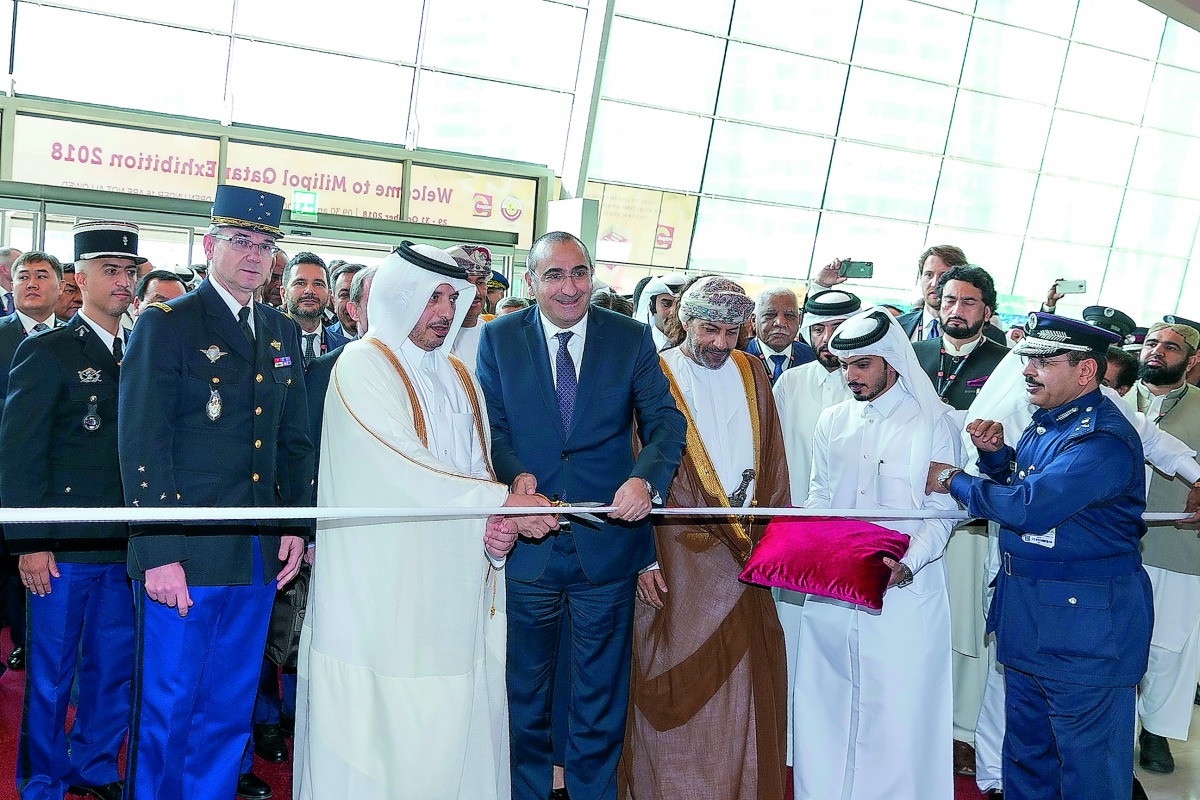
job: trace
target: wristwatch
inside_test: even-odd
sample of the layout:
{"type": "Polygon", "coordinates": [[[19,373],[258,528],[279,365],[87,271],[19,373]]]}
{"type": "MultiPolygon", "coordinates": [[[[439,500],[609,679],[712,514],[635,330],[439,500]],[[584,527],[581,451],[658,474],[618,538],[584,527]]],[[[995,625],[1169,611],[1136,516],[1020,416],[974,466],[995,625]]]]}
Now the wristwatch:
{"type": "Polygon", "coordinates": [[[959,469],[952,467],[948,467],[941,470],[938,474],[936,481],[942,488],[947,489],[950,480],[954,474],[960,471],[959,469]]]}
{"type": "Polygon", "coordinates": [[[649,495],[652,505],[661,503],[661,497],[652,484],[648,479],[642,478],[644,484],[648,495],[649,495]]]}
{"type": "Polygon", "coordinates": [[[910,567],[903,562],[898,562],[904,576],[896,585],[898,587],[903,588],[913,583],[914,577],[913,573],[910,567]]]}

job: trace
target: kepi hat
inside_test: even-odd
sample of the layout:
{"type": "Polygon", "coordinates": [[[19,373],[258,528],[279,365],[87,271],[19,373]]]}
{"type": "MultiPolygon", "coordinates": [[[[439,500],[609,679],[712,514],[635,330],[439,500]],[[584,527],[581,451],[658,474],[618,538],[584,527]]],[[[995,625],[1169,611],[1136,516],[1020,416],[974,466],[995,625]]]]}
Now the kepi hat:
{"type": "Polygon", "coordinates": [[[107,257],[128,258],[138,265],[146,263],[148,259],[137,255],[139,227],[133,223],[114,221],[86,221],[76,223],[73,227],[74,247],[75,251],[74,260],[79,261],[107,257]]]}
{"type": "Polygon", "coordinates": [[[284,208],[285,198],[279,195],[243,186],[219,185],[216,190],[211,211],[211,221],[212,225],[235,227],[268,234],[277,238],[282,237],[283,233],[280,227],[284,208]]]}

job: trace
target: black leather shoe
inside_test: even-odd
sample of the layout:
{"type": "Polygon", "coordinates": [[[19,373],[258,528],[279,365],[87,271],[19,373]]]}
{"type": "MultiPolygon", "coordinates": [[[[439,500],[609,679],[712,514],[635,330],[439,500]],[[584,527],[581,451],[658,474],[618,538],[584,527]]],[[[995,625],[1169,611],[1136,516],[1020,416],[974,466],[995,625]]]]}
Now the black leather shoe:
{"type": "Polygon", "coordinates": [[[23,646],[14,647],[7,660],[7,667],[13,670],[22,671],[25,667],[25,651],[23,646]]]}
{"type": "Polygon", "coordinates": [[[550,796],[550,800],[570,800],[569,795],[565,786],[560,788],[552,789],[550,796]]]}
{"type": "Polygon", "coordinates": [[[273,792],[267,783],[251,773],[240,774],[237,782],[236,797],[245,800],[267,800],[273,796],[273,792]]]}
{"type": "Polygon", "coordinates": [[[1164,774],[1171,774],[1175,769],[1175,764],[1167,739],[1143,729],[1139,734],[1140,756],[1140,764],[1143,769],[1152,772],[1164,774]]]}
{"type": "Polygon", "coordinates": [[[67,793],[88,797],[95,798],[95,800],[121,800],[123,788],[123,784],[121,780],[100,786],[69,785],[67,793]]]}
{"type": "Polygon", "coordinates": [[[1132,800],[1149,800],[1148,796],[1139,781],[1135,776],[1133,780],[1132,800]]]}
{"type": "Polygon", "coordinates": [[[281,763],[287,760],[289,755],[286,741],[279,726],[275,724],[255,724],[253,729],[254,747],[255,752],[258,756],[271,763],[281,763]]]}
{"type": "Polygon", "coordinates": [[[284,735],[288,737],[293,737],[295,729],[295,718],[291,716],[281,715],[279,726],[284,735]]]}

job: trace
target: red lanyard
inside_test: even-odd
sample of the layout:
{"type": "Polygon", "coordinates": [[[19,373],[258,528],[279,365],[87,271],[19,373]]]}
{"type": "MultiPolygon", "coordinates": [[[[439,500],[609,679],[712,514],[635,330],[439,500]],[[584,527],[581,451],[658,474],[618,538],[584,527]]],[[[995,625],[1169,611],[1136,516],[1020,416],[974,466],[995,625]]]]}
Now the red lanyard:
{"type": "Polygon", "coordinates": [[[939,368],[937,373],[938,383],[938,394],[943,400],[956,380],[962,368],[966,363],[970,356],[978,347],[961,357],[957,364],[954,367],[954,371],[945,379],[945,373],[944,360],[947,354],[944,347],[940,347],[939,368]]]}

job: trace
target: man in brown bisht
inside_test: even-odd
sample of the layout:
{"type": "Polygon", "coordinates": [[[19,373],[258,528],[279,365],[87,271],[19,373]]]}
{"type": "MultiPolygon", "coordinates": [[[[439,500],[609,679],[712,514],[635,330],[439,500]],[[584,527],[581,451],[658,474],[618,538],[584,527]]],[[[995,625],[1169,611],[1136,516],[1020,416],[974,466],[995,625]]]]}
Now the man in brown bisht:
{"type": "MultiPolygon", "coordinates": [[[[783,634],[769,590],[739,583],[738,576],[761,532],[761,519],[730,517],[665,517],[654,528],[657,560],[639,576],[633,643],[631,702],[621,769],[621,795],[628,800],[645,800],[711,797],[727,800],[782,800],[785,791],[786,669],[783,634]]],[[[789,503],[789,483],[781,428],[767,375],[759,361],[734,349],[739,330],[754,306],[741,287],[726,278],[710,277],[699,280],[684,294],[678,312],[686,337],[680,346],[662,352],[660,359],[676,404],[687,420],[686,447],[665,503],[674,507],[780,507],[789,503]]]]}

